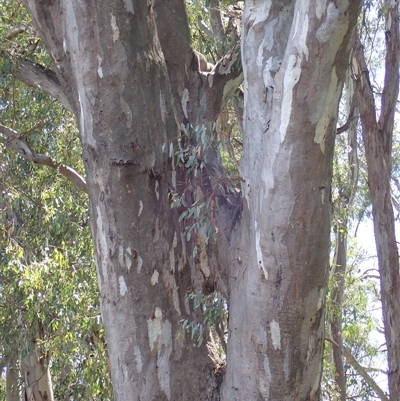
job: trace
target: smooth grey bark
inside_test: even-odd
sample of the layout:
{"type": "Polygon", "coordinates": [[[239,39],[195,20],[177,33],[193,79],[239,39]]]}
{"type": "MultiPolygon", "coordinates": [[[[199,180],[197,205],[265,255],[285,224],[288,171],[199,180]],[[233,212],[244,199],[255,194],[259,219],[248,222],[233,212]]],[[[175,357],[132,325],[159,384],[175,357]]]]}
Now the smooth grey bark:
{"type": "Polygon", "coordinates": [[[242,34],[242,58],[245,83],[244,124],[244,145],[241,169],[244,181],[242,186],[244,200],[241,239],[238,249],[232,256],[229,331],[226,375],[223,390],[223,400],[319,400],[324,332],[324,308],[329,264],[330,188],[334,139],[336,128],[338,102],[348,63],[353,31],[361,1],[338,1],[334,3],[297,1],[269,2],[252,0],[245,3],[242,34]]]}
{"type": "Polygon", "coordinates": [[[43,354],[39,348],[34,348],[22,361],[22,372],[24,380],[25,398],[29,401],[54,401],[52,382],[49,366],[49,358],[48,354],[43,354]]]}
{"type": "Polygon", "coordinates": [[[388,378],[390,399],[397,400],[400,396],[400,344],[398,340],[400,335],[400,286],[399,257],[396,239],[390,180],[392,167],[392,141],[394,125],[394,118],[399,90],[399,62],[400,58],[399,39],[399,6],[397,1],[385,1],[385,18],[386,30],[385,34],[386,46],[384,87],[381,98],[381,109],[377,120],[375,101],[368,74],[368,69],[365,62],[362,46],[358,43],[354,53],[353,72],[357,85],[357,92],[367,164],[368,182],[371,196],[375,238],[377,251],[380,279],[381,298],[389,369],[388,378]]]}

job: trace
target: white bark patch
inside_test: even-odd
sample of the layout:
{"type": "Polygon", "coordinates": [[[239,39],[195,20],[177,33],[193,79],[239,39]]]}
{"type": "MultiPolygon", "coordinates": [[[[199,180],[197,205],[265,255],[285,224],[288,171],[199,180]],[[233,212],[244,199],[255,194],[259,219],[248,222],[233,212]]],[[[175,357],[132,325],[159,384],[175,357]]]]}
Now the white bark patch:
{"type": "MultiPolygon", "coordinates": [[[[266,62],[265,69],[264,67],[263,74],[263,78],[264,84],[266,88],[274,88],[275,84],[274,82],[274,78],[272,73],[276,73],[279,69],[281,62],[280,58],[278,56],[274,56],[269,58],[266,62]]],[[[272,97],[272,91],[268,91],[268,95],[272,97]]]]}
{"type": "Polygon", "coordinates": [[[65,54],[67,54],[67,50],[68,50],[67,44],[65,38],[63,40],[63,49],[65,54]]]}
{"type": "Polygon", "coordinates": [[[120,103],[121,109],[123,112],[126,118],[126,127],[131,129],[133,117],[132,116],[132,112],[128,104],[121,95],[120,98],[120,103]]]}
{"type": "Polygon", "coordinates": [[[263,256],[261,248],[260,239],[261,241],[261,235],[260,230],[256,221],[255,222],[256,244],[254,245],[256,246],[257,262],[259,267],[264,273],[265,278],[268,279],[268,273],[264,265],[263,256]]]}
{"type": "Polygon", "coordinates": [[[128,272],[129,274],[132,263],[132,252],[130,247],[129,246],[126,250],[126,257],[125,261],[128,272]]]}
{"type": "Polygon", "coordinates": [[[143,364],[142,360],[142,356],[140,350],[140,349],[136,344],[134,347],[134,355],[137,369],[138,373],[141,373],[142,371],[143,364]]]}
{"type": "Polygon", "coordinates": [[[130,13],[134,15],[134,8],[132,0],[122,0],[124,1],[124,5],[125,9],[128,13],[130,13]]]}
{"type": "MultiPolygon", "coordinates": [[[[99,205],[97,206],[97,225],[98,229],[96,232],[97,249],[98,249],[97,253],[100,257],[100,265],[102,268],[102,275],[104,281],[108,281],[108,274],[107,265],[108,263],[106,255],[108,254],[107,247],[107,241],[105,231],[101,217],[101,213],[99,205]]],[[[99,286],[101,286],[101,280],[99,280],[99,286]]]]}
{"type": "Polygon", "coordinates": [[[165,317],[163,318],[162,310],[157,306],[153,317],[147,320],[148,326],[149,345],[151,350],[156,349],[157,351],[157,367],[158,365],[157,375],[160,387],[165,394],[168,400],[171,400],[170,379],[170,368],[169,363],[172,350],[172,336],[171,323],[165,317]]]}
{"type": "Polygon", "coordinates": [[[150,284],[153,286],[158,283],[159,274],[157,270],[154,270],[153,274],[152,275],[150,280],[150,284]]]}
{"type": "Polygon", "coordinates": [[[119,40],[119,38],[120,32],[116,22],[116,17],[110,13],[111,17],[111,24],[113,40],[114,43],[119,40]]]}
{"type": "MultiPolygon", "coordinates": [[[[89,110],[89,106],[88,101],[83,93],[81,97],[80,89],[79,90],[78,95],[78,99],[80,107],[80,115],[79,124],[80,132],[85,132],[86,142],[94,147],[95,142],[93,136],[93,120],[91,112],[87,113],[85,112],[89,110]]],[[[79,88],[83,88],[81,87],[77,86],[79,88]]]]}
{"type": "Polygon", "coordinates": [[[159,240],[160,236],[159,219],[159,217],[157,216],[154,229],[153,243],[155,243],[159,240]]]}
{"type": "Polygon", "coordinates": [[[284,140],[290,120],[292,108],[293,94],[293,90],[299,79],[301,72],[301,62],[300,57],[296,57],[296,55],[290,54],[288,61],[288,65],[285,72],[283,94],[281,113],[280,129],[281,143],[284,140]]]}
{"type": "Polygon", "coordinates": [[[139,203],[139,207],[138,216],[139,218],[141,214],[142,214],[143,210],[143,203],[140,199],[139,203]]]}
{"type": "Polygon", "coordinates": [[[326,15],[325,19],[317,30],[316,35],[317,40],[322,44],[330,40],[337,23],[337,20],[340,14],[340,11],[332,1],[328,6],[326,10],[326,15]]]}
{"type": "Polygon", "coordinates": [[[309,24],[308,13],[302,13],[298,11],[295,17],[295,27],[293,35],[293,40],[298,51],[300,55],[308,61],[309,51],[307,45],[308,24],[309,24]]]}
{"type": "Polygon", "coordinates": [[[259,4],[252,7],[245,7],[245,10],[250,9],[252,15],[256,17],[255,18],[253,23],[254,25],[267,20],[269,15],[270,9],[272,4],[272,0],[265,0],[257,2],[259,4]]]}
{"type": "Polygon", "coordinates": [[[265,375],[259,375],[261,376],[259,380],[259,391],[263,398],[266,400],[270,398],[270,388],[272,377],[269,362],[267,355],[266,354],[264,357],[264,362],[263,364],[265,375]]]}
{"type": "Polygon", "coordinates": [[[155,308],[154,316],[151,318],[147,320],[148,326],[149,345],[151,350],[152,351],[154,347],[155,343],[159,338],[161,334],[161,328],[162,310],[158,307],[155,308]]]}
{"type": "Polygon", "coordinates": [[[165,273],[165,281],[166,285],[172,292],[172,298],[175,309],[181,317],[181,313],[179,299],[178,288],[175,279],[175,270],[176,262],[175,251],[174,251],[177,246],[177,235],[174,231],[174,236],[170,251],[169,252],[169,256],[170,272],[165,273]]]}
{"type": "Polygon", "coordinates": [[[118,250],[118,261],[121,267],[125,265],[124,249],[122,245],[119,245],[118,250]]]}
{"type": "Polygon", "coordinates": [[[137,272],[140,273],[141,271],[141,269],[143,264],[143,260],[139,255],[137,258],[138,261],[137,266],[137,272]]]}
{"type": "Polygon", "coordinates": [[[271,334],[272,344],[275,350],[281,349],[281,341],[280,328],[279,323],[274,320],[270,323],[270,328],[271,334]]]}
{"type": "Polygon", "coordinates": [[[97,55],[98,67],[97,72],[99,77],[102,78],[103,78],[102,61],[103,61],[101,56],[97,55]]]}
{"type": "Polygon", "coordinates": [[[123,276],[119,276],[118,280],[119,284],[120,295],[124,297],[127,291],[127,287],[123,276]]]}
{"type": "Polygon", "coordinates": [[[186,88],[184,88],[182,95],[181,101],[182,109],[186,118],[188,118],[187,105],[189,101],[189,90],[186,88]]]}
{"type": "Polygon", "coordinates": [[[328,91],[326,94],[325,101],[321,101],[317,106],[317,111],[316,115],[313,119],[313,122],[317,122],[316,130],[314,140],[315,143],[319,144],[322,152],[325,153],[325,138],[328,126],[335,117],[336,113],[337,105],[338,94],[337,93],[339,88],[338,83],[338,78],[336,74],[336,70],[334,67],[332,74],[330,83],[328,91]]]}
{"type": "Polygon", "coordinates": [[[326,7],[327,0],[321,0],[317,2],[316,2],[315,6],[315,10],[317,18],[320,19],[323,17],[326,7]]]}
{"type": "Polygon", "coordinates": [[[159,183],[157,179],[155,182],[155,192],[157,200],[159,200],[160,196],[159,191],[159,183]]]}

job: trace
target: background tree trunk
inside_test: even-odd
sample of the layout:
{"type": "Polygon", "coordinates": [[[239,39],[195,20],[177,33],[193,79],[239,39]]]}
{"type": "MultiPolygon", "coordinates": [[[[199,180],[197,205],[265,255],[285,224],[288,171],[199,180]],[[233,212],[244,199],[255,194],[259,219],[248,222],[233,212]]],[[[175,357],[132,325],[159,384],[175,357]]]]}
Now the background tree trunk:
{"type": "Polygon", "coordinates": [[[381,109],[379,120],[376,119],[376,110],[374,97],[362,48],[358,42],[354,56],[353,70],[357,83],[357,91],[362,127],[362,132],[367,162],[368,182],[371,196],[375,238],[379,265],[381,290],[381,296],[389,369],[388,377],[390,398],[396,401],[400,396],[400,344],[398,340],[400,335],[400,293],[399,258],[395,232],[394,215],[391,196],[392,142],[395,109],[399,90],[399,20],[398,2],[385,2],[386,6],[385,12],[386,26],[385,38],[386,42],[385,73],[384,87],[381,100],[381,109]]]}

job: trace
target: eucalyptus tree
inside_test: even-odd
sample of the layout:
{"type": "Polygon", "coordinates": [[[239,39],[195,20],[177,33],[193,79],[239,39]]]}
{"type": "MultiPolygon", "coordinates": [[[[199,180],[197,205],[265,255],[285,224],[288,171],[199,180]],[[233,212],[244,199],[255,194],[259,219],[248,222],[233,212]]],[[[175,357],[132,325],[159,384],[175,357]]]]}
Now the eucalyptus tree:
{"type": "MultiPolygon", "coordinates": [[[[242,76],[237,45],[232,47],[209,71],[202,70],[199,56],[192,48],[184,0],[142,0],[102,1],[24,0],[30,15],[52,61],[45,69],[29,63],[33,76],[22,72],[20,78],[51,93],[76,115],[87,182],[74,173],[69,177],[89,193],[90,217],[99,284],[101,308],[106,334],[114,393],[117,400],[161,399],[170,400],[232,400],[255,399],[319,400],[324,336],[324,314],[329,265],[330,187],[338,103],[350,58],[351,45],[361,1],[246,1],[243,13],[241,46],[242,76]],[[215,370],[205,346],[190,348],[181,335],[181,319],[196,318],[188,293],[198,289],[211,294],[216,288],[225,295],[230,309],[225,370],[215,370]],[[237,191],[221,165],[213,132],[216,118],[243,79],[244,85],[243,118],[243,155],[240,167],[241,191],[237,191]]],[[[10,127],[1,126],[1,132],[19,153],[35,162],[42,161],[10,127]]],[[[214,15],[214,28],[218,32],[218,15],[214,15]]],[[[62,166],[54,164],[63,174],[62,166]]]]}

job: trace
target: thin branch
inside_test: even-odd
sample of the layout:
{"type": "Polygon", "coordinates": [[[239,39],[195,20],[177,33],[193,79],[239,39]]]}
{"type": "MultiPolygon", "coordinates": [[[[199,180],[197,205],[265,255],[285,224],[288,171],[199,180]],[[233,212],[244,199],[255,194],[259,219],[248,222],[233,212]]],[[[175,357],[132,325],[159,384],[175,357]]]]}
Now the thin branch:
{"type": "Polygon", "coordinates": [[[361,366],[358,362],[353,356],[350,351],[347,347],[343,346],[343,353],[346,359],[363,378],[368,384],[375,392],[382,401],[389,401],[389,399],[385,394],[383,391],[377,384],[370,376],[363,366],[361,366]]]}
{"type": "Polygon", "coordinates": [[[355,101],[353,97],[351,104],[350,109],[347,120],[345,124],[338,128],[337,127],[336,133],[337,135],[347,131],[350,127],[352,122],[360,117],[358,115],[354,115],[355,111],[355,101]]]}
{"type": "Polygon", "coordinates": [[[5,146],[14,150],[21,156],[25,158],[25,159],[38,165],[47,166],[52,168],[58,171],[78,188],[87,193],[87,187],[86,182],[82,176],[77,171],[70,167],[60,163],[55,162],[52,158],[44,155],[35,153],[28,143],[18,135],[18,133],[11,129],[1,124],[0,125],[0,134],[4,135],[0,137],[0,143],[3,143],[5,146]]]}
{"type": "Polygon", "coordinates": [[[61,87],[58,79],[54,71],[50,69],[29,61],[27,60],[23,60],[20,65],[16,75],[19,80],[27,85],[44,91],[60,101],[68,110],[73,111],[71,105],[61,87]]]}
{"type": "Polygon", "coordinates": [[[26,31],[28,27],[28,25],[26,22],[22,22],[21,24],[15,26],[5,33],[3,37],[4,40],[11,40],[18,36],[21,33],[26,31]]]}
{"type": "MultiPolygon", "coordinates": [[[[344,356],[357,372],[375,392],[379,398],[383,401],[390,401],[378,384],[370,376],[364,367],[360,365],[358,361],[354,357],[351,353],[350,349],[343,345],[343,354],[344,356]]],[[[337,344],[327,335],[325,335],[325,340],[337,346],[337,344]]]]}
{"type": "Polygon", "coordinates": [[[213,37],[213,33],[211,29],[207,26],[199,14],[197,18],[198,25],[201,29],[207,36],[211,38],[213,37]]]}

